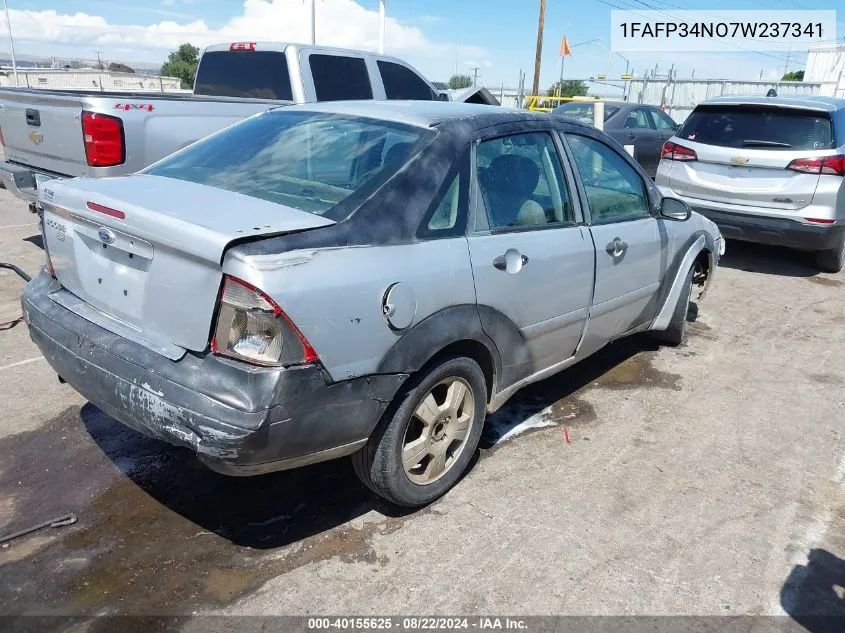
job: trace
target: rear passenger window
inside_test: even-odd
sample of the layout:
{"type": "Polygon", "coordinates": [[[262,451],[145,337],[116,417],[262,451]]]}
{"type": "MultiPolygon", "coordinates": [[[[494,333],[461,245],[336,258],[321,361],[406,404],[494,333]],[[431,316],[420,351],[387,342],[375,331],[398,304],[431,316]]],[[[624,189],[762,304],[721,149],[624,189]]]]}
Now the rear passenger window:
{"type": "Polygon", "coordinates": [[[409,68],[399,64],[380,60],[377,63],[384,86],[387,100],[433,100],[434,96],[432,91],[425,81],[409,68]]]}
{"type": "Polygon", "coordinates": [[[629,129],[651,129],[651,124],[645,110],[641,109],[635,109],[629,112],[624,123],[624,128],[629,129]]]}
{"type": "Polygon", "coordinates": [[[469,169],[469,154],[467,153],[459,162],[459,166],[457,170],[447,181],[438,193],[431,208],[425,217],[418,235],[422,238],[452,237],[466,234],[469,169]]]}
{"type": "Polygon", "coordinates": [[[316,93],[317,101],[328,101],[358,99],[372,99],[373,95],[365,60],[360,58],[333,55],[313,54],[308,57],[316,93]]]}
{"type": "Polygon", "coordinates": [[[543,131],[509,136],[483,141],[477,147],[476,157],[479,186],[491,229],[510,227],[545,226],[553,224],[569,224],[575,221],[560,163],[551,135],[543,131]]]}
{"type": "Polygon", "coordinates": [[[576,166],[586,191],[593,225],[634,220],[650,216],[649,205],[644,182],[636,171],[615,151],[603,143],[581,135],[566,134],[566,138],[575,160],[576,166]]]}

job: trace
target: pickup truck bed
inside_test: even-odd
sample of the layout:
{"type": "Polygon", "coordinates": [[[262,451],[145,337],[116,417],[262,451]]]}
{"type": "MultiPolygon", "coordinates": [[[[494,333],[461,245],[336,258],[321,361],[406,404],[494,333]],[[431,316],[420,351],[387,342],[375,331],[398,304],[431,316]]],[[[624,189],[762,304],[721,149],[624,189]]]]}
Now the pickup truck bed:
{"type": "Polygon", "coordinates": [[[192,143],[252,115],[280,105],[321,101],[357,99],[402,99],[435,100],[438,93],[418,72],[397,59],[364,52],[276,43],[242,42],[208,47],[200,60],[193,94],[155,94],[131,92],[90,92],[12,88],[0,89],[0,141],[4,146],[6,161],[0,165],[0,183],[16,195],[34,205],[37,200],[38,183],[51,178],[116,176],[135,172],[192,143]]]}

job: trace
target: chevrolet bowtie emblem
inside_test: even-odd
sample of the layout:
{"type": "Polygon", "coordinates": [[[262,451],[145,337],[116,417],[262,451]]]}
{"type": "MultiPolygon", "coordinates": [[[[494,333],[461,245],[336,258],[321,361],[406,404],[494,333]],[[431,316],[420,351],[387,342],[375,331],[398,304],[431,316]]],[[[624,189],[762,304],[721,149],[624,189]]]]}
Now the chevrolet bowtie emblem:
{"type": "Polygon", "coordinates": [[[738,156],[731,158],[731,162],[736,165],[744,165],[748,163],[749,159],[745,157],[738,156]]]}
{"type": "Polygon", "coordinates": [[[32,131],[29,135],[29,139],[35,144],[40,144],[43,140],[43,135],[37,132],[32,131]]]}

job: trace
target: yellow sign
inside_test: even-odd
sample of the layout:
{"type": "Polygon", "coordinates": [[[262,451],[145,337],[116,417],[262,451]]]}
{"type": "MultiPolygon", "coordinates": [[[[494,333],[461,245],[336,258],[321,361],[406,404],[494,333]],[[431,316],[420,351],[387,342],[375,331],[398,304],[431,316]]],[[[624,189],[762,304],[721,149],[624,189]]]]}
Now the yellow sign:
{"type": "Polygon", "coordinates": [[[625,74],[621,75],[621,77],[622,80],[631,80],[633,77],[633,75],[629,74],[625,74]]]}
{"type": "Polygon", "coordinates": [[[597,77],[599,79],[606,79],[606,74],[598,74],[597,77]]]}

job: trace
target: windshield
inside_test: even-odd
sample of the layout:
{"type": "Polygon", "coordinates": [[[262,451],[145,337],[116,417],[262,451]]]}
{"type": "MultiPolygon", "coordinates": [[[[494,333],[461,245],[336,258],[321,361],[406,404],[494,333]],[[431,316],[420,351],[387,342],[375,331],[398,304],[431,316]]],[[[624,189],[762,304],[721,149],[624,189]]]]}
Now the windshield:
{"type": "MultiPolygon", "coordinates": [[[[591,124],[594,122],[593,103],[587,102],[577,102],[561,105],[553,110],[553,114],[565,116],[572,118],[591,124]]],[[[617,112],[619,111],[619,107],[608,104],[605,104],[604,117],[605,122],[617,112]]]]}
{"type": "Polygon", "coordinates": [[[266,200],[337,220],[349,213],[337,206],[356,191],[366,194],[377,187],[404,165],[419,142],[432,133],[428,130],[379,120],[291,110],[283,108],[250,119],[199,142],[149,167],[144,173],[198,183],[266,200]]]}
{"type": "Polygon", "coordinates": [[[799,110],[754,106],[699,106],[687,119],[677,134],[678,138],[711,145],[734,148],[759,148],[775,150],[800,150],[829,149],[834,147],[830,119],[824,114],[799,110]]]}

